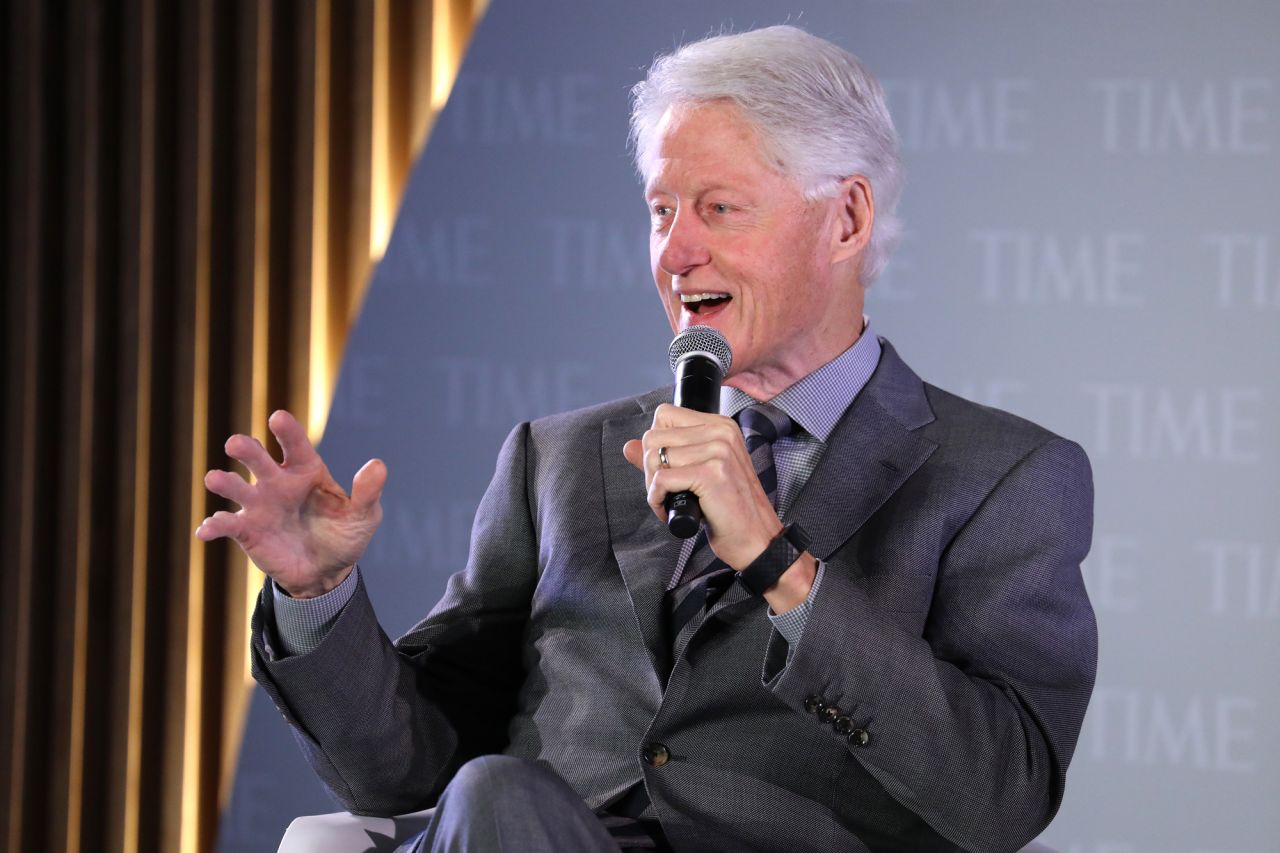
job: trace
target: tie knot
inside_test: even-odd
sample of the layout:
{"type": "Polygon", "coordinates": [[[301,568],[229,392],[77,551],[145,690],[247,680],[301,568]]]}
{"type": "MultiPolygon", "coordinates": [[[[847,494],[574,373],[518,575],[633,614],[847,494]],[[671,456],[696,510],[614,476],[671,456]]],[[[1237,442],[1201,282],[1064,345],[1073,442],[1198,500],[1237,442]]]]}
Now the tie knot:
{"type": "Polygon", "coordinates": [[[758,403],[741,410],[738,419],[749,445],[751,437],[770,444],[790,434],[794,426],[793,420],[783,411],[767,403],[758,403]]]}

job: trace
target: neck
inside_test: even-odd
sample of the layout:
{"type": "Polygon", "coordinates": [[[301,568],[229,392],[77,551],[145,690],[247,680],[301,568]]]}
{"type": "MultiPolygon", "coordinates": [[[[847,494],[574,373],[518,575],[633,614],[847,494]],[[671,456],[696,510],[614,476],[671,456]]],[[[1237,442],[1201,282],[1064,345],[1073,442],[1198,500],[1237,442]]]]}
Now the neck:
{"type": "Polygon", "coordinates": [[[826,345],[784,355],[774,362],[731,375],[723,384],[739,389],[755,400],[762,401],[771,400],[784,390],[831,361],[855,344],[862,334],[864,324],[860,322],[845,336],[829,340],[826,345]]]}

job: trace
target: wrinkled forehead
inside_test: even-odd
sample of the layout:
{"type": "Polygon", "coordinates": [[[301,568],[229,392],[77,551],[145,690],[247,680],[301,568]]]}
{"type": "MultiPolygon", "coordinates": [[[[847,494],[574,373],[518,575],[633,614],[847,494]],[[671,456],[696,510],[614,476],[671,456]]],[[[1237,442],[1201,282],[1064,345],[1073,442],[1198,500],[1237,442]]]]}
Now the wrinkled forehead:
{"type": "Polygon", "coordinates": [[[674,176],[687,176],[692,173],[720,180],[746,180],[755,176],[772,179],[787,178],[764,144],[760,132],[736,103],[728,99],[718,99],[713,101],[681,102],[673,105],[665,111],[638,152],[637,163],[646,194],[661,188],[663,181],[674,176]]]}

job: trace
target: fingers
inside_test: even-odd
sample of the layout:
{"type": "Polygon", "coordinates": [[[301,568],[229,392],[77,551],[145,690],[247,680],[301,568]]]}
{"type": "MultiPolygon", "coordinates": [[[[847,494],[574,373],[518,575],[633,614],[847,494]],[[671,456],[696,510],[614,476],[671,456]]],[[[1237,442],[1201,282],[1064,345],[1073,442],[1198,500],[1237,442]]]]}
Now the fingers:
{"type": "Polygon", "coordinates": [[[653,428],[646,432],[638,444],[630,442],[623,448],[628,460],[645,472],[648,503],[659,518],[665,518],[664,500],[672,493],[691,491],[704,501],[704,513],[709,501],[726,509],[754,504],[759,497],[765,499],[738,424],[728,417],[686,411],[673,406],[660,407],[655,413],[653,428]]]}
{"type": "Polygon", "coordinates": [[[268,426],[283,450],[283,465],[297,465],[309,463],[319,458],[304,429],[298,421],[287,410],[277,410],[269,417],[268,426]]]}
{"type": "Polygon", "coordinates": [[[241,532],[241,518],[237,514],[226,511],[219,511],[212,516],[204,520],[195,532],[195,536],[202,541],[208,542],[221,537],[238,538],[241,532]]]}
{"type": "Polygon", "coordinates": [[[696,463],[668,468],[656,468],[649,481],[648,501],[655,511],[662,509],[667,494],[689,491],[705,498],[711,488],[724,488],[740,482],[749,487],[752,483],[742,479],[740,473],[736,478],[730,475],[737,469],[732,461],[713,455],[696,463]]]}
{"type": "Polygon", "coordinates": [[[645,432],[641,440],[629,440],[623,447],[624,457],[633,465],[645,472],[647,488],[652,486],[655,475],[663,469],[683,468],[713,461],[720,463],[720,469],[740,469],[743,476],[754,477],[754,473],[739,426],[732,419],[717,415],[693,412],[663,403],[655,412],[653,428],[645,432]],[[661,458],[664,449],[668,464],[663,466],[661,458]]]}
{"type": "Polygon", "coordinates": [[[720,525],[731,532],[736,525],[756,525],[762,513],[774,519],[773,509],[761,486],[745,444],[741,429],[733,419],[716,414],[700,413],[665,404],[655,411],[653,425],[639,441],[628,441],[623,448],[624,458],[645,473],[647,500],[658,519],[666,518],[665,501],[670,494],[687,491],[699,495],[708,525],[714,529],[720,525]]]}
{"type": "Polygon", "coordinates": [[[748,472],[752,470],[741,433],[736,423],[729,419],[716,416],[717,420],[692,426],[652,429],[646,432],[641,440],[642,450],[642,465],[648,479],[662,467],[682,467],[717,458],[728,460],[737,457],[748,472]],[[665,448],[668,465],[662,466],[661,455],[665,448]]]}
{"type": "Polygon", "coordinates": [[[741,429],[733,419],[717,414],[702,413],[662,403],[655,411],[652,427],[643,437],[645,449],[661,446],[680,446],[718,439],[743,444],[741,429]]]}
{"type": "Polygon", "coordinates": [[[230,457],[242,463],[257,479],[261,480],[272,475],[277,469],[276,463],[262,445],[254,437],[238,434],[230,437],[227,441],[225,447],[226,451],[230,457]]]}
{"type": "Polygon", "coordinates": [[[632,439],[623,444],[623,454],[627,461],[638,469],[645,470],[645,453],[643,444],[640,440],[632,439]]]}
{"type": "Polygon", "coordinates": [[[732,464],[735,450],[724,442],[711,441],[681,446],[654,446],[643,451],[642,465],[647,474],[651,476],[664,469],[684,468],[714,461],[732,464]],[[667,464],[663,464],[662,455],[665,450],[667,464]]]}
{"type": "Polygon", "coordinates": [[[353,480],[351,497],[353,502],[363,510],[368,510],[378,503],[387,479],[387,467],[380,459],[371,459],[356,473],[353,480]]]}
{"type": "Polygon", "coordinates": [[[729,419],[717,414],[705,413],[667,403],[662,403],[655,409],[653,425],[654,428],[695,426],[729,419]]]}
{"type": "Polygon", "coordinates": [[[205,476],[204,483],[211,492],[234,502],[245,507],[254,497],[254,488],[239,475],[235,473],[221,470],[211,470],[205,476]]]}

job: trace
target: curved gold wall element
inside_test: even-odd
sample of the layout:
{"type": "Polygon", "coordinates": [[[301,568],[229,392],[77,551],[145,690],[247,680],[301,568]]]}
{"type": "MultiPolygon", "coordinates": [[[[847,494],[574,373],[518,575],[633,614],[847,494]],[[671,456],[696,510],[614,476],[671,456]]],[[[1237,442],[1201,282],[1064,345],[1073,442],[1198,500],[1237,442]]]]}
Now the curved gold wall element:
{"type": "Polygon", "coordinates": [[[236,548],[195,542],[195,523],[223,504],[202,489],[203,471],[227,465],[220,442],[232,432],[249,432],[268,443],[267,414],[288,407],[320,438],[347,330],[389,236],[408,171],[448,90],[484,0],[192,0],[175,4],[149,0],[22,0],[3,5],[3,138],[4,202],[0,465],[0,805],[5,811],[0,847],[11,850],[203,851],[212,849],[219,810],[229,795],[247,702],[247,605],[259,585],[236,548]]]}

